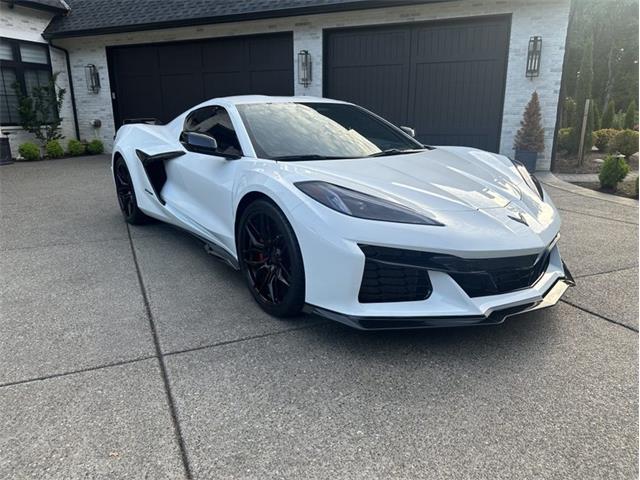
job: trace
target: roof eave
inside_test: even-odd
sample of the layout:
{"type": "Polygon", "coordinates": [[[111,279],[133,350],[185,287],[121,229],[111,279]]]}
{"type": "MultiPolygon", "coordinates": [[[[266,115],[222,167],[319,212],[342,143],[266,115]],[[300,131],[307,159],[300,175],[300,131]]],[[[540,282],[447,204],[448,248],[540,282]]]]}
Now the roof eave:
{"type": "Polygon", "coordinates": [[[165,29],[237,22],[327,13],[346,11],[363,10],[393,6],[403,6],[430,3],[436,3],[460,0],[373,0],[366,3],[362,2],[347,2],[336,4],[322,5],[307,7],[300,7],[278,10],[274,10],[237,14],[187,19],[181,19],[163,22],[105,27],[104,28],[49,32],[45,31],[42,35],[46,39],[82,37],[165,29]]]}
{"type": "Polygon", "coordinates": [[[11,6],[19,6],[36,10],[46,11],[55,14],[65,14],[69,12],[68,8],[51,6],[51,5],[42,4],[36,1],[28,0],[2,0],[2,2],[7,3],[11,6]]]}

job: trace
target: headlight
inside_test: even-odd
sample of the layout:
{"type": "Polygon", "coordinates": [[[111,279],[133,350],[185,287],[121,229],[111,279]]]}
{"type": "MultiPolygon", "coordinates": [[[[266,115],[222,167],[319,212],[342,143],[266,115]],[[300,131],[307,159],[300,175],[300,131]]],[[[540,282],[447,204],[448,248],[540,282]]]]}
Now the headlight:
{"type": "Polygon", "coordinates": [[[535,176],[530,174],[526,168],[523,164],[515,160],[511,159],[511,160],[518,172],[525,182],[533,191],[537,192],[540,198],[543,199],[544,195],[543,190],[541,185],[535,176]]]}
{"type": "Polygon", "coordinates": [[[297,188],[310,197],[329,208],[344,214],[355,217],[365,219],[399,223],[439,226],[444,226],[438,222],[399,204],[332,184],[320,181],[302,181],[294,184],[297,188]]]}

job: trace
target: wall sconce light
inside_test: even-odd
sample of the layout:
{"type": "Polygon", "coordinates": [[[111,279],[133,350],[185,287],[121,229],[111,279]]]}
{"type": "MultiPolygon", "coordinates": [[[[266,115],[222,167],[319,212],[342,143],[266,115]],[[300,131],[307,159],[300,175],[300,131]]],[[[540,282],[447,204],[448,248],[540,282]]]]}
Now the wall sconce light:
{"type": "Polygon", "coordinates": [[[311,83],[312,79],[312,64],[310,55],[308,50],[301,50],[298,54],[298,82],[304,86],[304,87],[308,87],[311,83]]]}
{"type": "Polygon", "coordinates": [[[527,58],[526,69],[526,77],[529,78],[538,77],[540,72],[541,49],[542,45],[542,36],[534,36],[529,39],[527,58]]]}
{"type": "Polygon", "coordinates": [[[100,80],[98,70],[96,66],[92,64],[89,64],[84,67],[85,69],[85,77],[88,91],[92,93],[98,93],[100,90],[100,80]]]}

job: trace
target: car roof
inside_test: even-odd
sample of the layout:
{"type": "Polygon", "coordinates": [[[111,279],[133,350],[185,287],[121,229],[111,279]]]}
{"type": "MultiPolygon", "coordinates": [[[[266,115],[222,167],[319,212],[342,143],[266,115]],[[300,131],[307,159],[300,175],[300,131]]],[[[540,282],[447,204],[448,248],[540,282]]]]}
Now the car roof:
{"type": "Polygon", "coordinates": [[[239,96],[232,96],[215,98],[202,103],[198,106],[216,105],[227,106],[234,105],[260,103],[298,103],[302,102],[325,103],[348,103],[342,101],[319,97],[311,96],[278,96],[256,95],[243,95],[239,96]]]}

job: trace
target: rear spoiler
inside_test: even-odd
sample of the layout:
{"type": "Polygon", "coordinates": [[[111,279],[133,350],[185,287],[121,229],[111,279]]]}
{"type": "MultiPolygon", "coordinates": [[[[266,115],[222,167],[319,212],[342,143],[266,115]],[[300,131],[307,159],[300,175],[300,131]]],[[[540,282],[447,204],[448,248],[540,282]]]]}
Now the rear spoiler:
{"type": "Polygon", "coordinates": [[[163,122],[155,118],[154,118],[148,117],[150,118],[138,118],[124,119],[122,123],[123,125],[130,124],[142,123],[152,125],[163,125],[163,122]]]}

